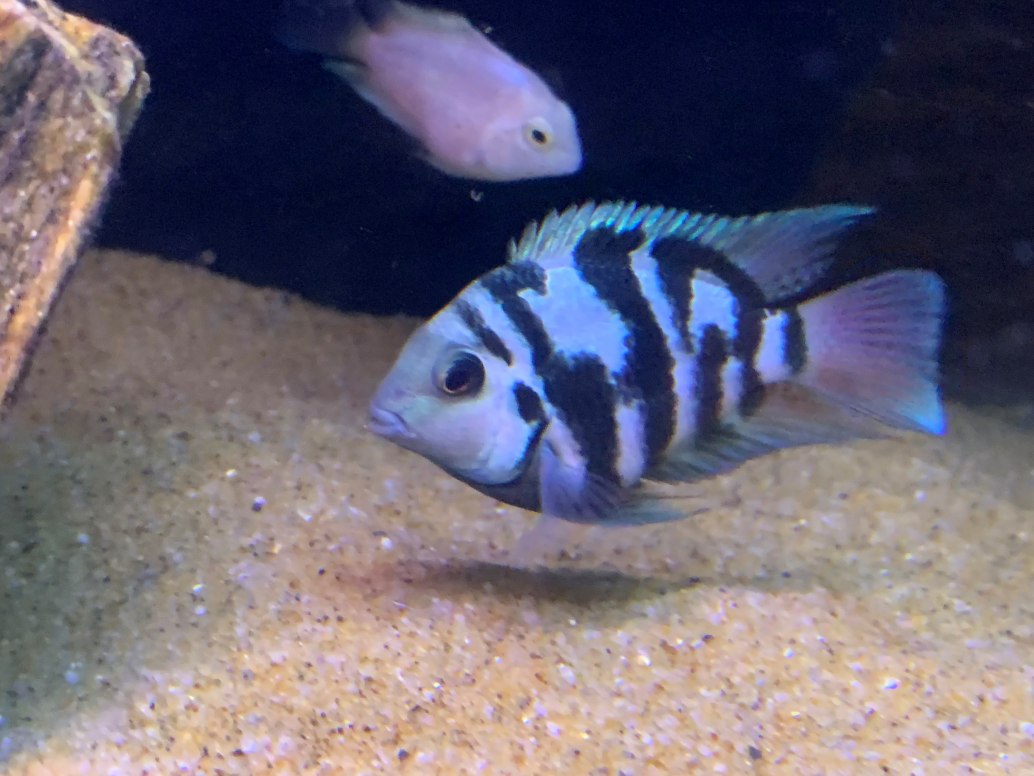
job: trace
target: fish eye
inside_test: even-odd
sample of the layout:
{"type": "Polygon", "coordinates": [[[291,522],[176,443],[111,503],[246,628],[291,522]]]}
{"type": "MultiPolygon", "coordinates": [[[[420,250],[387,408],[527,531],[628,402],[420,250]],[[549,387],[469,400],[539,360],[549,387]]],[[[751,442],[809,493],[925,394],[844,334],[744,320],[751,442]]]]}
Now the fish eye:
{"type": "Polygon", "coordinates": [[[484,385],[485,371],[482,361],[472,353],[464,351],[452,355],[444,364],[444,369],[438,370],[437,383],[439,389],[447,395],[456,397],[476,395],[484,385]]]}
{"type": "Polygon", "coordinates": [[[550,126],[544,119],[536,118],[526,123],[523,128],[524,136],[527,141],[534,147],[545,149],[549,147],[553,141],[553,134],[550,126]]]}

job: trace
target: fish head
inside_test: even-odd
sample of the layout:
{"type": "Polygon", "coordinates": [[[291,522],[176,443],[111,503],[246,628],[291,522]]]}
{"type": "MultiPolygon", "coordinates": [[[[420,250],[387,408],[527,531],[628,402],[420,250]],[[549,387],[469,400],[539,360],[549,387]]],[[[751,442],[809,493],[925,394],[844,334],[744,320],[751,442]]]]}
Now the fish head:
{"type": "Polygon", "coordinates": [[[499,180],[512,180],[569,175],[578,171],[582,165],[582,150],[575,117],[569,106],[543,86],[510,103],[498,118],[487,126],[482,141],[483,167],[499,180]]]}
{"type": "Polygon", "coordinates": [[[428,459],[454,475],[475,485],[490,486],[510,483],[522,475],[546,424],[540,412],[532,423],[518,406],[513,365],[483,345],[448,307],[417,330],[409,339],[371,401],[367,426],[370,431],[428,459]]]}

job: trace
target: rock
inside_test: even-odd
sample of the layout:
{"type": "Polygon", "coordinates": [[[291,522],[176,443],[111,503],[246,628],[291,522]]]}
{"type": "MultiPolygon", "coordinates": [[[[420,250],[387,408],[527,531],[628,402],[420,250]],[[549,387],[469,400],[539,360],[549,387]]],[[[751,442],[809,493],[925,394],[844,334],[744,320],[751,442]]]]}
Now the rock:
{"type": "Polygon", "coordinates": [[[66,13],[47,0],[0,0],[0,400],[7,399],[29,353],[33,342],[102,205],[105,192],[120,159],[123,144],[150,86],[142,55],[129,39],[88,20],[66,13]]]}

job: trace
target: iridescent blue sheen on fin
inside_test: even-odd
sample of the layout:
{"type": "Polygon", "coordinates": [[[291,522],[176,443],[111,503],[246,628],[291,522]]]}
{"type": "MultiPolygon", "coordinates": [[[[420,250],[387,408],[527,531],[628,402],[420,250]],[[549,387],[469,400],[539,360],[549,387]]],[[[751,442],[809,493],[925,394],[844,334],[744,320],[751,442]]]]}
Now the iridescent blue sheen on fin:
{"type": "Polygon", "coordinates": [[[871,207],[841,204],[798,209],[733,218],[620,201],[598,204],[593,202],[550,213],[541,223],[535,222],[528,225],[519,240],[510,242],[508,253],[509,261],[537,260],[570,252],[587,231],[606,227],[617,232],[641,229],[648,243],[665,238],[676,238],[699,243],[721,253],[750,277],[770,302],[799,293],[821,278],[831,263],[833,250],[844,231],[875,211],[871,207]]]}
{"type": "Polygon", "coordinates": [[[808,351],[801,372],[785,384],[770,387],[757,415],[728,422],[709,439],[691,441],[644,474],[646,478],[669,482],[688,481],[727,471],[752,458],[786,447],[885,436],[891,428],[942,435],[946,425],[937,383],[937,359],[945,305],[943,283],[933,272],[907,270],[886,273],[851,284],[799,306],[808,351]]]}
{"type": "Polygon", "coordinates": [[[943,281],[934,273],[917,270],[899,270],[867,278],[800,305],[808,346],[808,362],[797,380],[830,401],[897,428],[942,435],[947,428],[938,389],[938,359],[946,302],[943,281]]]}

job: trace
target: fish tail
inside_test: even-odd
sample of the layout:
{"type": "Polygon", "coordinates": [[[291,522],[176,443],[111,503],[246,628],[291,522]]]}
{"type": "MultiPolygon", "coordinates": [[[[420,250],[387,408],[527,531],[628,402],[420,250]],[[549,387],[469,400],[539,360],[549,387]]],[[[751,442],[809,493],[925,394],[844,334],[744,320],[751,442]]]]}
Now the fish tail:
{"type": "Polygon", "coordinates": [[[884,436],[886,426],[938,434],[945,432],[945,419],[937,385],[938,355],[945,304],[944,284],[936,274],[917,270],[899,270],[864,279],[794,307],[766,310],[761,328],[761,338],[754,364],[760,382],[769,387],[749,413],[675,449],[646,476],[671,483],[727,471],[752,458],[783,448],[884,436]],[[781,386],[801,386],[804,391],[782,391],[781,386]]]}
{"type": "Polygon", "coordinates": [[[942,281],[934,273],[917,270],[902,270],[881,274],[849,285],[800,305],[797,311],[801,325],[799,342],[787,342],[785,351],[795,370],[793,380],[836,404],[896,427],[939,434],[945,431],[945,420],[937,384],[939,346],[946,299],[942,281]]]}
{"type": "Polygon", "coordinates": [[[285,0],[278,18],[274,26],[274,35],[282,44],[292,49],[336,59],[357,59],[353,53],[356,39],[361,35],[379,27],[395,10],[395,0],[285,0]]]}

